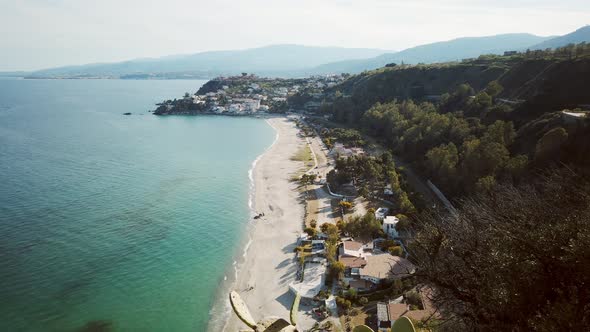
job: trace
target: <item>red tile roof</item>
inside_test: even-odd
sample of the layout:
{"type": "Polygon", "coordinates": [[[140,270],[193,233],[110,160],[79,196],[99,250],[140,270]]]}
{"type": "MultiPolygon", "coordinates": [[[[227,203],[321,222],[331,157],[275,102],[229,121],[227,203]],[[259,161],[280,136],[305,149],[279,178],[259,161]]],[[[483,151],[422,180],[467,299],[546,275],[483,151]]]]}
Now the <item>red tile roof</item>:
{"type": "Polygon", "coordinates": [[[356,251],[360,250],[362,247],[362,243],[354,241],[346,241],[342,243],[345,250],[349,250],[356,251]]]}
{"type": "Polygon", "coordinates": [[[345,267],[352,268],[360,268],[366,265],[367,261],[363,258],[359,257],[340,256],[338,260],[342,263],[343,263],[345,267]]]}
{"type": "Polygon", "coordinates": [[[388,306],[389,319],[392,320],[396,320],[408,312],[409,308],[408,309],[408,305],[401,303],[389,303],[388,306]]]}

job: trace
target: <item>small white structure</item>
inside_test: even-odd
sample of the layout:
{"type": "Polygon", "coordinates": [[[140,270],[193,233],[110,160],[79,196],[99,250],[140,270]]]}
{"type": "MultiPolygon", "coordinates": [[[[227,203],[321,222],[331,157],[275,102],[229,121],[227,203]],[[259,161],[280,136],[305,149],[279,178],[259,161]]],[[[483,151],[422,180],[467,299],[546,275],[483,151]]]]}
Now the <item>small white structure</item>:
{"type": "Polygon", "coordinates": [[[230,106],[229,104],[228,112],[235,113],[241,112],[243,110],[243,106],[240,104],[231,104],[230,106]]]}
{"type": "Polygon", "coordinates": [[[353,241],[344,241],[339,251],[340,256],[357,257],[363,257],[364,250],[363,249],[363,244],[359,242],[353,241]]]}
{"type": "Polygon", "coordinates": [[[397,231],[395,227],[399,220],[397,217],[393,216],[387,216],[383,221],[382,230],[386,233],[388,237],[393,238],[395,238],[399,236],[397,231]]]}
{"type": "Polygon", "coordinates": [[[223,106],[215,106],[213,109],[214,112],[220,114],[218,113],[222,113],[226,111],[225,107],[223,106]]]}
{"type": "Polygon", "coordinates": [[[384,189],[383,194],[386,196],[392,196],[394,195],[391,185],[387,185],[384,189]]]}
{"type": "Polygon", "coordinates": [[[295,294],[299,293],[303,299],[312,300],[319,292],[323,288],[325,283],[325,279],[327,268],[325,259],[318,260],[314,260],[313,262],[309,262],[305,264],[304,280],[300,282],[294,282],[289,285],[289,289],[295,294]]]}
{"type": "Polygon", "coordinates": [[[384,220],[387,216],[389,212],[389,209],[384,207],[380,207],[382,208],[378,208],[375,212],[375,216],[377,220],[384,220]]]}

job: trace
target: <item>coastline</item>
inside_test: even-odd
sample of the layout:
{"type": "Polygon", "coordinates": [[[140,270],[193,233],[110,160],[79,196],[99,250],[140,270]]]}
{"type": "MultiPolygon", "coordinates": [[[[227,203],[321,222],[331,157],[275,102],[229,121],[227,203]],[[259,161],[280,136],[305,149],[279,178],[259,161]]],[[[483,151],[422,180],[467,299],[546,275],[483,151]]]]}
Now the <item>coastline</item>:
{"type": "Polygon", "coordinates": [[[253,316],[258,319],[266,315],[274,315],[288,317],[293,296],[289,290],[288,284],[295,280],[297,266],[293,252],[297,236],[303,229],[302,223],[305,209],[298,199],[297,184],[290,182],[290,176],[301,168],[301,163],[290,159],[306,142],[297,135],[298,131],[293,122],[282,116],[264,119],[276,132],[275,140],[262,154],[255,159],[249,172],[250,186],[248,205],[250,210],[249,221],[232,265],[226,272],[226,278],[222,281],[211,310],[208,331],[236,331],[247,327],[233,314],[227,297],[230,289],[237,290],[248,305],[253,316]],[[264,213],[264,217],[257,219],[252,218],[259,213],[264,213]]]}

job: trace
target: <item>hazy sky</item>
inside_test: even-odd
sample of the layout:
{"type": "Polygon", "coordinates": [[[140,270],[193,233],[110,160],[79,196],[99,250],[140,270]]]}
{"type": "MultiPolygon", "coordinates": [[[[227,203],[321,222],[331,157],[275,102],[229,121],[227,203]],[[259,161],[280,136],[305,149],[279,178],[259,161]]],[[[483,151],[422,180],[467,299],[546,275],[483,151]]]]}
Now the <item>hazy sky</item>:
{"type": "Polygon", "coordinates": [[[328,46],[363,47],[399,50],[416,45],[466,36],[476,36],[515,32],[526,32],[542,35],[564,34],[590,23],[590,0],[321,0],[167,0],[163,1],[133,0],[0,0],[0,70],[30,70],[63,65],[118,61],[141,57],[154,57],[211,50],[247,48],[283,43],[328,46]]]}

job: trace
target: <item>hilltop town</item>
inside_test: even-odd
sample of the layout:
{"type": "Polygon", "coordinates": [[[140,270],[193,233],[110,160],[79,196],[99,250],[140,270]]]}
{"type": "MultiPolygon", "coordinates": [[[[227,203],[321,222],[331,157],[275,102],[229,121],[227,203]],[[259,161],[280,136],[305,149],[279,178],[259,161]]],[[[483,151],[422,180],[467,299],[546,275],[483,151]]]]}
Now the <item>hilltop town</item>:
{"type": "Polygon", "coordinates": [[[244,72],[241,76],[219,77],[209,81],[193,94],[186,93],[182,99],[169,100],[159,103],[157,108],[153,113],[157,115],[183,115],[206,114],[231,115],[235,116],[242,115],[253,115],[271,113],[284,113],[291,109],[287,99],[305,95],[306,100],[300,105],[306,110],[315,110],[319,108],[324,97],[324,90],[335,86],[343,81],[348,75],[337,75],[313,76],[308,78],[294,79],[264,78],[244,72]]]}

